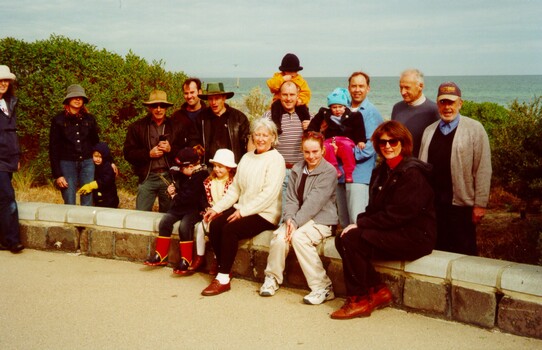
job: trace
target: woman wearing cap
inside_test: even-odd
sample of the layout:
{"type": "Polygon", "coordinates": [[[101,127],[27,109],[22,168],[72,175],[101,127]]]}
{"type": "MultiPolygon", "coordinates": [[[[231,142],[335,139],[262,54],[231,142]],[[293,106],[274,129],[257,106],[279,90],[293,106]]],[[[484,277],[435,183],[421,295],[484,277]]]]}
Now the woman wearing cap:
{"type": "Polygon", "coordinates": [[[7,65],[0,65],[0,249],[8,249],[13,253],[19,252],[25,248],[21,243],[19,229],[18,210],[13,186],[11,181],[13,172],[18,171],[20,152],[18,138],[16,132],[17,128],[16,123],[16,109],[17,99],[14,94],[14,89],[13,85],[16,78],[7,65]]]}
{"type": "Polygon", "coordinates": [[[172,199],[171,207],[161,219],[159,225],[159,235],[156,241],[156,250],[143,264],[150,266],[164,266],[168,264],[168,254],[173,227],[176,222],[180,220],[179,231],[181,260],[174,269],[174,273],[184,275],[188,273],[188,268],[192,262],[193,240],[194,226],[201,218],[201,213],[207,205],[203,183],[208,175],[206,166],[200,163],[205,151],[200,144],[193,147],[187,147],[180,150],[175,158],[176,165],[170,169],[173,175],[174,182],[168,186],[167,191],[172,199]]]}
{"type": "MultiPolygon", "coordinates": [[[[64,108],[52,120],[50,129],[49,146],[49,153],[52,173],[56,186],[60,189],[65,204],[76,204],[76,192],[79,187],[94,180],[94,164],[92,158],[93,148],[99,141],[97,120],[88,111],[85,105],[90,101],[85,93],[85,89],[76,83],[67,87],[67,93],[63,101],[64,108]]],[[[80,195],[80,205],[92,206],[92,194],[80,195]]]]}
{"type": "Polygon", "coordinates": [[[436,241],[436,222],[434,204],[434,194],[430,183],[431,165],[412,157],[413,142],[410,132],[398,121],[387,121],[380,125],[373,134],[371,140],[383,162],[373,171],[369,188],[369,203],[365,212],[358,215],[356,224],[348,225],[335,240],[335,245],[342,259],[347,298],[343,306],[331,314],[332,319],[345,319],[370,316],[372,311],[389,305],[392,301],[392,294],[385,284],[381,282],[378,274],[372,265],[372,259],[389,260],[414,260],[431,253],[436,241]]]}
{"type": "Polygon", "coordinates": [[[255,150],[244,155],[238,165],[235,177],[225,196],[204,214],[204,220],[210,221],[209,237],[218,262],[218,274],[208,287],[202,291],[202,295],[207,296],[216,295],[230,290],[230,275],[237,251],[239,240],[251,238],[266,230],[275,229],[280,219],[281,213],[281,197],[282,185],[285,174],[285,162],[283,156],[273,147],[277,142],[278,137],[276,125],[268,119],[260,118],[252,122],[250,136],[255,146],[255,150]]]}

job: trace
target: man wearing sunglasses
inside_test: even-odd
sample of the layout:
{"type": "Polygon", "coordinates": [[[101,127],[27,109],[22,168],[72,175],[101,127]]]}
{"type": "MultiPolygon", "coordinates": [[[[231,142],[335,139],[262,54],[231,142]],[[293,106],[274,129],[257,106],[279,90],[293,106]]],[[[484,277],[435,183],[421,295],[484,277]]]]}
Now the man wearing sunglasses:
{"type": "Polygon", "coordinates": [[[459,114],[462,105],[461,92],[460,88],[453,82],[445,82],[439,86],[437,101],[440,120],[428,126],[423,133],[420,151],[420,159],[433,165],[434,185],[437,222],[437,240],[436,249],[468,255],[477,255],[476,234],[476,225],[482,220],[489,197],[491,176],[492,172],[490,147],[487,134],[482,124],[475,120],[459,114]]]}
{"type": "Polygon", "coordinates": [[[143,103],[148,109],[148,115],[130,124],[126,137],[123,150],[125,159],[132,165],[134,171],[138,177],[139,182],[136,203],[136,210],[152,211],[155,200],[158,196],[159,212],[167,212],[170,206],[170,198],[167,192],[167,188],[171,180],[169,172],[170,165],[174,164],[173,159],[180,149],[197,144],[197,135],[194,128],[185,127],[180,123],[173,123],[170,118],[166,116],[168,108],[174,105],[168,101],[166,92],[159,90],[153,90],[150,94],[149,99],[143,103]]]}

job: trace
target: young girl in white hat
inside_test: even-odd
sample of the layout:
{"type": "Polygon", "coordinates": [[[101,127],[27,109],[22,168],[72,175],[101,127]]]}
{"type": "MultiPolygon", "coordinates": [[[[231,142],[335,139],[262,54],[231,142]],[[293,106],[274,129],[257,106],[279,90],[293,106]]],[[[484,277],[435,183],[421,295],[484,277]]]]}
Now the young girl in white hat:
{"type": "MultiPolygon", "coordinates": [[[[204,182],[204,186],[207,197],[209,208],[219,201],[227,191],[233,179],[237,165],[234,158],[234,153],[228,149],[218,149],[213,158],[209,160],[213,165],[213,170],[211,174],[204,182]]],[[[204,233],[208,232],[209,222],[201,221],[195,226],[196,248],[197,255],[188,270],[195,271],[199,269],[204,263],[205,246],[206,242],[204,233]]],[[[216,274],[216,259],[214,258],[208,273],[212,274],[216,274]]]]}

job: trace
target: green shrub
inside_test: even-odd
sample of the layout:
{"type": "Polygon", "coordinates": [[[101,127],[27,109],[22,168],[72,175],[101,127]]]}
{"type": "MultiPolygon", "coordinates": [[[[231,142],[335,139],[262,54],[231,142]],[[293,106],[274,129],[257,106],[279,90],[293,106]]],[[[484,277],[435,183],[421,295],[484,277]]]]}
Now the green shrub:
{"type": "Polygon", "coordinates": [[[265,94],[263,94],[259,86],[257,86],[250,91],[248,95],[244,96],[241,101],[237,100],[233,100],[231,103],[231,106],[240,110],[247,115],[247,118],[251,121],[262,116],[267,109],[269,109],[271,101],[265,94]]]}
{"type": "Polygon", "coordinates": [[[17,87],[16,94],[19,98],[18,113],[19,135],[23,154],[22,164],[30,164],[40,170],[36,180],[44,184],[51,176],[48,155],[48,137],[51,118],[62,109],[62,103],[68,85],[76,83],[82,85],[85,89],[90,101],[87,107],[96,118],[101,130],[100,139],[108,143],[121,173],[120,186],[135,189],[136,180],[128,163],[123,159],[122,150],[127,127],[130,123],[146,114],[146,110],[141,103],[148,98],[151,89],[158,88],[167,92],[169,100],[179,107],[183,101],[182,84],[187,77],[181,72],[173,73],[164,70],[162,61],[153,61],[152,65],[130,52],[125,57],[103,50],[98,50],[95,46],[60,36],[52,35],[49,39],[30,43],[11,38],[0,39],[0,52],[2,52],[2,64],[6,64],[17,76],[17,87]]]}

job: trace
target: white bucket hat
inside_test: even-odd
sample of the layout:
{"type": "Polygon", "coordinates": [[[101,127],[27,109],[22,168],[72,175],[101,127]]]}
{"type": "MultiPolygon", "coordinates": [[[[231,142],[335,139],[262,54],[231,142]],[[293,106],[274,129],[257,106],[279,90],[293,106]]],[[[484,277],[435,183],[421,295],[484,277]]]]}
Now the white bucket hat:
{"type": "Polygon", "coordinates": [[[227,149],[218,149],[215,154],[213,158],[208,161],[213,164],[216,163],[220,164],[229,168],[235,168],[238,166],[235,162],[234,154],[231,150],[227,149]]]}
{"type": "Polygon", "coordinates": [[[11,72],[9,67],[5,65],[0,65],[0,80],[6,79],[14,81],[16,80],[16,76],[12,73],[11,72]]]}

